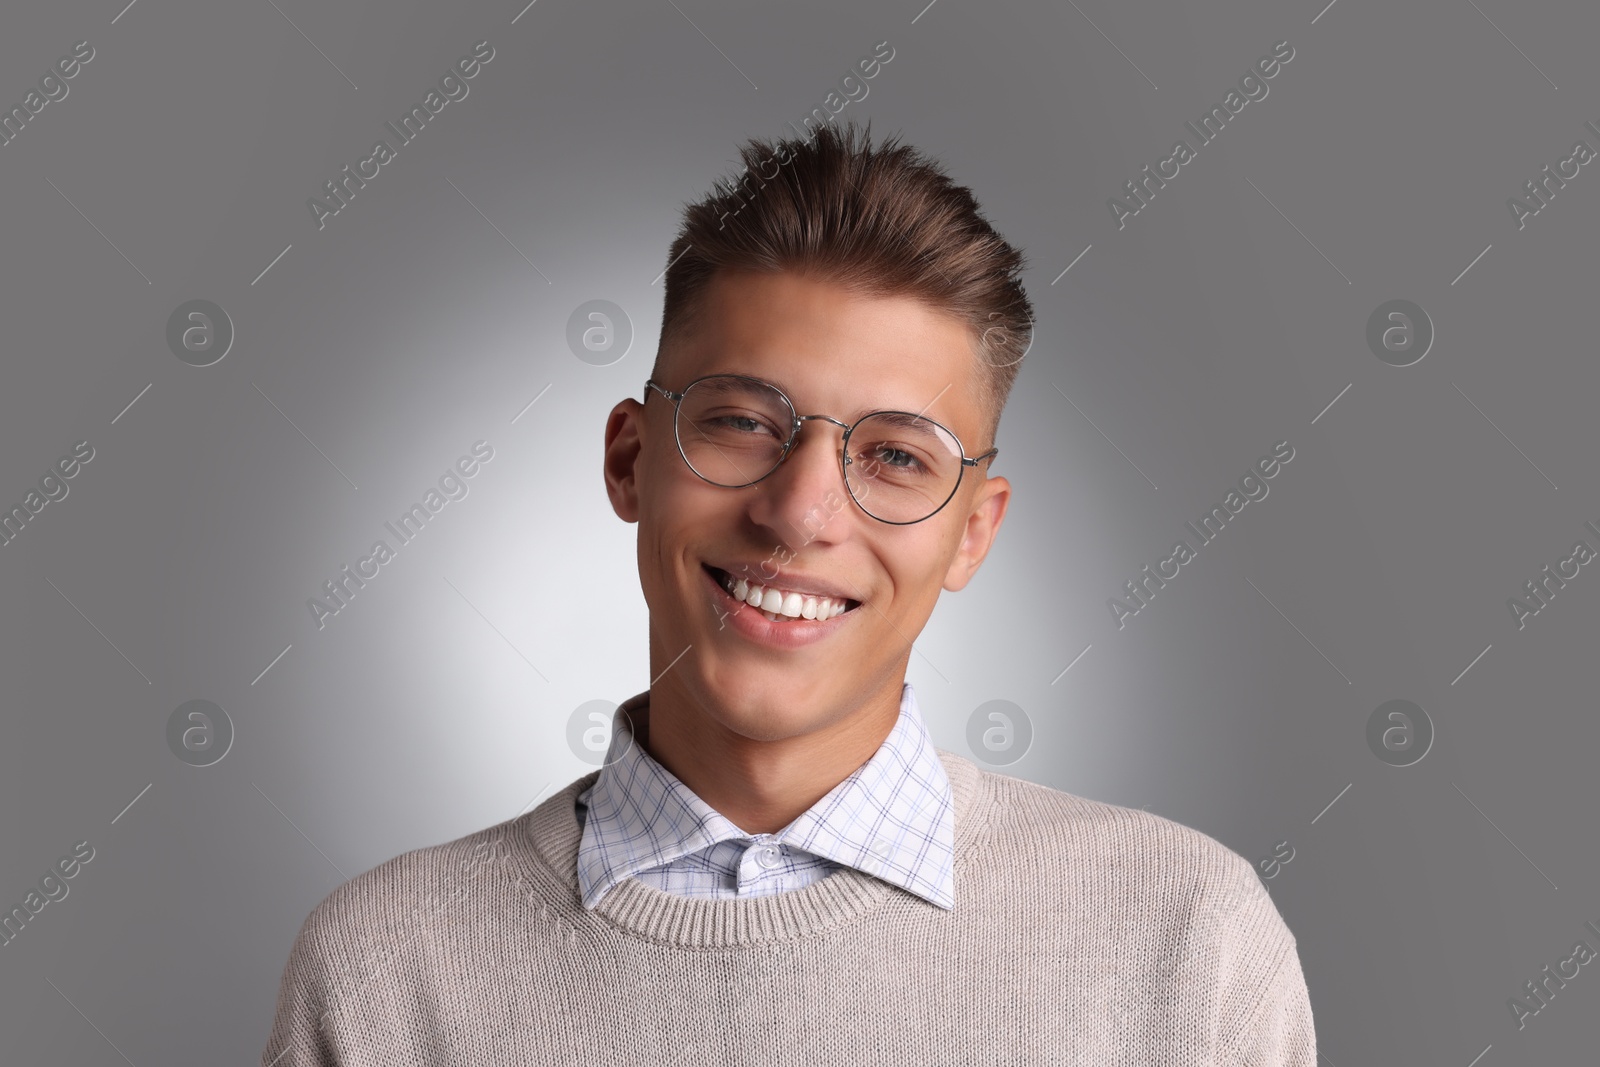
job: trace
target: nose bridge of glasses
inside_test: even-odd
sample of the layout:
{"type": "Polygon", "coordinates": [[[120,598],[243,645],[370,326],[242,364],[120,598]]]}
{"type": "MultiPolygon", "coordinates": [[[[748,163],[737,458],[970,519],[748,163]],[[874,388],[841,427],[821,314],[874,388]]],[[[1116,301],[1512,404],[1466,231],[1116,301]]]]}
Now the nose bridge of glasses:
{"type": "MultiPolygon", "coordinates": [[[[800,432],[804,424],[812,420],[820,420],[838,427],[847,433],[851,425],[826,414],[795,415],[793,431],[778,461],[778,465],[784,465],[800,443],[800,432]]],[[[832,454],[830,458],[837,468],[843,452],[842,443],[820,442],[818,447],[832,454]]],[[[847,455],[843,461],[848,462],[847,455]]]]}
{"type": "Polygon", "coordinates": [[[826,414],[811,414],[809,415],[796,415],[795,420],[795,433],[792,437],[797,437],[802,424],[811,420],[822,420],[847,431],[851,425],[826,414]]]}

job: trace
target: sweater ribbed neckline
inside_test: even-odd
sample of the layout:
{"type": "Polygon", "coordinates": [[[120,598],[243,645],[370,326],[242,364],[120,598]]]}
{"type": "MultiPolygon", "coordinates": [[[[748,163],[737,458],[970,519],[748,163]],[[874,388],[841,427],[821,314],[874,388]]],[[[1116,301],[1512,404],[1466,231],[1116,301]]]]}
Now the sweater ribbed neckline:
{"type": "MultiPolygon", "coordinates": [[[[582,833],[575,812],[575,797],[598,780],[598,768],[569,784],[526,815],[514,836],[521,859],[532,868],[543,867],[545,881],[552,876],[566,888],[559,907],[565,916],[577,925],[601,921],[646,939],[685,949],[715,949],[778,943],[834,929],[884,905],[891,897],[944,914],[944,909],[850,866],[796,890],[753,898],[703,899],[670,894],[631,877],[617,884],[590,910],[583,909],[578,891],[577,856],[582,833]]],[[[970,759],[936,748],[950,782],[954,812],[953,858],[957,861],[956,906],[961,899],[960,858],[983,834],[988,819],[973,817],[988,812],[982,772],[970,759]]]]}

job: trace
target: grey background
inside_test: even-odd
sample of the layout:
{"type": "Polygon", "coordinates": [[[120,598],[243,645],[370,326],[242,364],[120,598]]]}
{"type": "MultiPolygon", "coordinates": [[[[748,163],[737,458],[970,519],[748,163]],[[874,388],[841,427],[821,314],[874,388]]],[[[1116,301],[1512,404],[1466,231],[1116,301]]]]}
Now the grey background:
{"type": "Polygon", "coordinates": [[[1032,720],[1032,748],[1004,772],[1186,822],[1255,860],[1286,840],[1295,857],[1265,881],[1299,943],[1325,1063],[1561,1064],[1593,1059],[1600,980],[1586,968],[1520,1032],[1506,1002],[1600,921],[1593,792],[1596,595],[1589,566],[1520,631],[1505,602],[1600,522],[1593,428],[1598,175],[1591,164],[1519,232],[1505,201],[1600,122],[1596,8],[1575,2],[1269,3],[707,3],[228,4],[10,4],[0,20],[0,101],[9,107],[82,38],[97,55],[1,154],[4,362],[0,383],[0,502],[9,507],[83,438],[96,456],[0,555],[1,902],[13,904],[80,839],[97,855],[0,955],[0,1043],[7,1063],[208,1064],[260,1058],[291,937],[333,886],[391,856],[507,819],[590,768],[564,740],[572,709],[647,686],[646,624],[629,527],[611,514],[599,472],[604,415],[617,398],[639,394],[657,340],[665,254],[682,205],[729,171],[742,138],[785,136],[880,39],[896,54],[842,115],[902,133],[972,188],[999,230],[1027,251],[1039,329],[997,439],[1016,497],[994,553],[967,591],[945,597],[916,644],[909,672],[937,745],[967,753],[967,717],[986,700],[1013,700],[1032,720]],[[305,204],[481,38],[497,53],[456,101],[319,232],[305,204]],[[496,450],[469,487],[320,631],[305,604],[481,438],[496,450]],[[1282,39],[1296,57],[1121,231],[1105,203],[1282,39]],[[1124,629],[1105,607],[1281,439],[1294,461],[1124,629]],[[230,353],[210,368],[186,365],[165,344],[168,315],[197,297],[221,304],[238,330],[230,353]],[[1438,332],[1426,359],[1395,369],[1365,346],[1368,314],[1395,297],[1422,305],[1438,332]],[[564,341],[568,315],[593,298],[624,307],[636,332],[631,351],[605,368],[581,362],[564,341]],[[167,749],[167,717],[193,698],[223,706],[237,734],[225,759],[198,769],[167,749]],[[1397,697],[1418,703],[1437,732],[1426,759],[1394,768],[1367,748],[1367,717],[1397,697]]]}

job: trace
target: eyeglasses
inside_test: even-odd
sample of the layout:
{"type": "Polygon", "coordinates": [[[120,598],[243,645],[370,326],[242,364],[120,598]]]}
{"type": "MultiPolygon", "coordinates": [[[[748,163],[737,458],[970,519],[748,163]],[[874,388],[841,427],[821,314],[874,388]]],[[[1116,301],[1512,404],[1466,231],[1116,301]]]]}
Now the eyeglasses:
{"type": "Polygon", "coordinates": [[[675,403],[674,434],[680,454],[692,472],[710,484],[737,489],[757,483],[777,469],[792,450],[803,422],[819,418],[844,429],[840,466],[850,496],[870,517],[889,524],[909,525],[932,517],[953,498],[966,468],[999,454],[997,446],[977,457],[967,457],[955,433],[920,414],[901,411],[876,411],[850,425],[824,414],[798,415],[786,394],[774,384],[746,375],[716,374],[693,379],[680,393],[667,390],[651,379],[645,385],[675,403]]]}

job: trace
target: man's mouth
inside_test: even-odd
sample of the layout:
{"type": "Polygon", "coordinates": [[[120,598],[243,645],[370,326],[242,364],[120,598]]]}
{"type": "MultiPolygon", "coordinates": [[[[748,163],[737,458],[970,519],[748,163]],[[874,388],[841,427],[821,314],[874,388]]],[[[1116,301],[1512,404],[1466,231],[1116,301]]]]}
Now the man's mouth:
{"type": "Polygon", "coordinates": [[[798,619],[825,621],[859,607],[862,601],[847,598],[812,595],[782,588],[780,576],[770,584],[758,583],[742,577],[737,578],[725,570],[703,563],[702,567],[731,597],[752,607],[772,622],[786,622],[798,619]]]}

